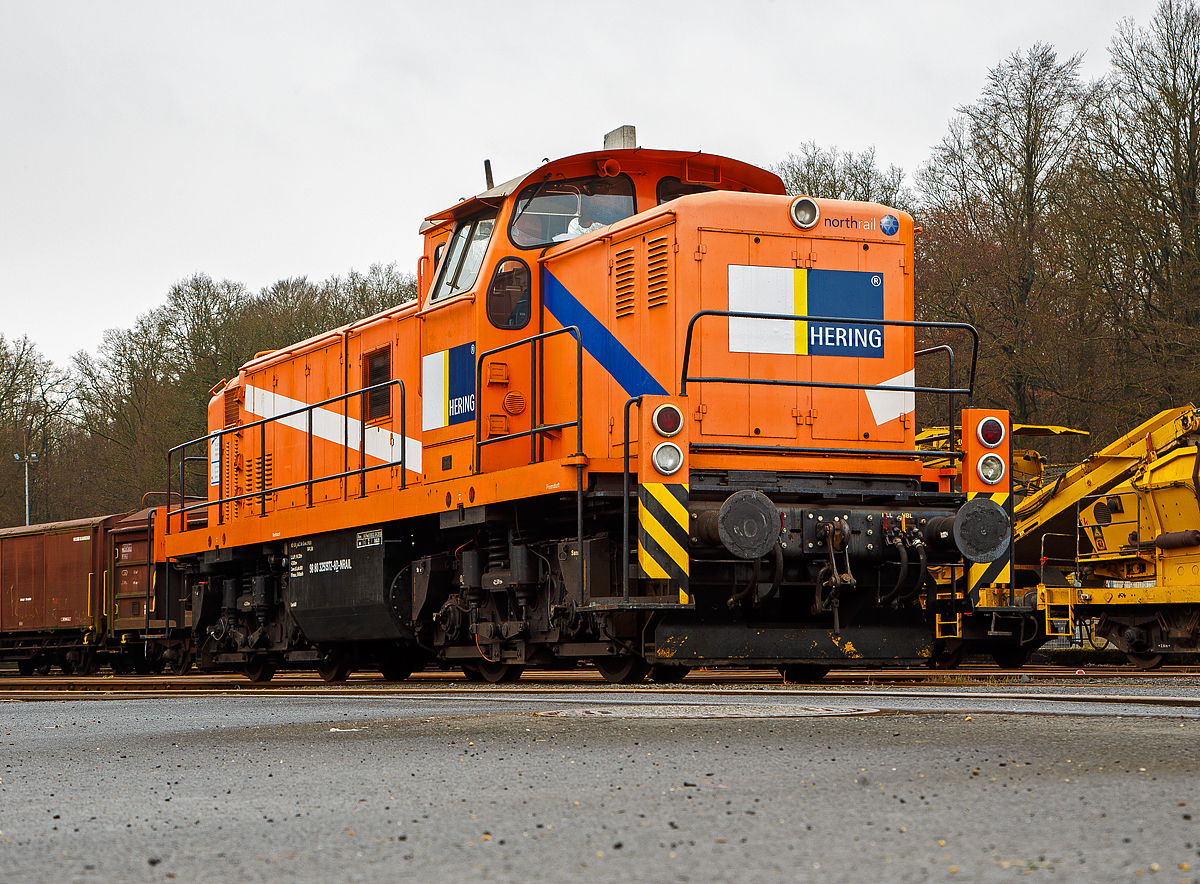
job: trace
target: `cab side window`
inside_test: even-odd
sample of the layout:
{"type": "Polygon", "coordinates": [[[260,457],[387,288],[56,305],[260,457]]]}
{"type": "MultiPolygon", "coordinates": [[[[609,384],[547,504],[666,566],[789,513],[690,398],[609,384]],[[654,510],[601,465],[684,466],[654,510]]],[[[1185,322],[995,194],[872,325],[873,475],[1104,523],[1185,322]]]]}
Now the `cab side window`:
{"type": "Polygon", "coordinates": [[[458,294],[471,288],[475,282],[496,222],[496,212],[482,214],[460,222],[456,227],[441,264],[431,301],[437,301],[458,294]]]}
{"type": "Polygon", "coordinates": [[[508,329],[519,329],[528,324],[531,313],[531,275],[527,264],[522,259],[510,258],[501,262],[494,273],[488,290],[486,308],[489,321],[497,328],[508,329]]]}
{"type": "MultiPolygon", "coordinates": [[[[363,387],[366,388],[391,381],[390,346],[363,355],[363,387]]],[[[386,386],[366,392],[365,419],[368,423],[389,416],[391,412],[391,387],[386,386]]]]}
{"type": "Polygon", "coordinates": [[[682,196],[696,193],[711,192],[714,188],[700,184],[684,183],[679,177],[665,177],[660,179],[656,187],[657,203],[661,205],[682,196]]]}

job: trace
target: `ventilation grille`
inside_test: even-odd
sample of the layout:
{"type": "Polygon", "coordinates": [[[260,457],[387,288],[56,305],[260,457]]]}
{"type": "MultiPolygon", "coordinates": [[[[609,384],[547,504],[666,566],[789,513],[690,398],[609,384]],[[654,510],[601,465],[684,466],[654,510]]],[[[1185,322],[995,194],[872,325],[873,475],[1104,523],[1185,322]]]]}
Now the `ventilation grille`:
{"type": "Polygon", "coordinates": [[[238,399],[238,388],[233,388],[224,390],[224,427],[229,428],[238,425],[240,421],[240,413],[238,399]]]}
{"type": "Polygon", "coordinates": [[[667,304],[669,289],[669,240],[665,237],[660,237],[651,241],[648,245],[647,256],[647,307],[652,308],[667,304]]]}
{"type": "Polygon", "coordinates": [[[504,396],[503,403],[504,410],[512,415],[518,415],[524,412],[526,405],[526,401],[524,395],[517,391],[510,391],[504,396]]]}
{"type": "MultiPolygon", "coordinates": [[[[222,472],[220,488],[223,497],[233,497],[241,494],[241,484],[237,476],[240,471],[241,460],[240,453],[240,440],[237,433],[224,436],[222,440],[223,454],[222,472]]],[[[223,506],[225,522],[231,521],[240,515],[241,501],[227,501],[223,506]]]]}
{"type": "Polygon", "coordinates": [[[633,315],[635,307],[635,254],[633,249],[627,249],[617,252],[614,271],[615,297],[615,314],[616,318],[633,315]]]}
{"type": "Polygon", "coordinates": [[[1105,501],[1101,500],[1094,507],[1093,511],[1095,520],[1098,525],[1109,525],[1112,521],[1111,511],[1105,501]]]}
{"type": "Polygon", "coordinates": [[[246,481],[247,493],[254,493],[265,489],[269,489],[274,485],[273,470],[273,453],[267,453],[262,459],[248,458],[246,464],[247,474],[246,481]],[[260,467],[262,471],[263,485],[259,485],[260,473],[260,467]]]}

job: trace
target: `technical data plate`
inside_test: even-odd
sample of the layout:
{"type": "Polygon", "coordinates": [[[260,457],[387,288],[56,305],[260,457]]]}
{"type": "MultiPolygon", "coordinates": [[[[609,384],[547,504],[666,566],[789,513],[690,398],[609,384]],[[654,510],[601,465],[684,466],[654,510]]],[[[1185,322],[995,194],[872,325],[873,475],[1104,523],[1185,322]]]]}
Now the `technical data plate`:
{"type": "Polygon", "coordinates": [[[825,706],[726,704],[692,705],[623,704],[606,707],[542,711],[534,714],[544,717],[579,718],[642,719],[738,719],[793,718],[872,715],[881,712],[878,708],[833,705],[825,706]]]}

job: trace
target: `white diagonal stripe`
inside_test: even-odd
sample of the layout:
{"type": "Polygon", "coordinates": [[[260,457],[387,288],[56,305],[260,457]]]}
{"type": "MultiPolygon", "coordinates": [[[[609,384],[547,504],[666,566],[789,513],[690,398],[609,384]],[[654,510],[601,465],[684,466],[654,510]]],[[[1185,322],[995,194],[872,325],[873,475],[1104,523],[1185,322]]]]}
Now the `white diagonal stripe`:
{"type": "Polygon", "coordinates": [[[915,393],[908,391],[890,391],[882,388],[899,386],[910,387],[915,386],[915,371],[909,370],[901,375],[880,383],[876,389],[869,389],[865,391],[876,425],[880,426],[903,415],[915,410],[915,393]]]}
{"type": "MultiPolygon", "coordinates": [[[[315,437],[340,445],[344,445],[357,452],[360,430],[360,422],[319,406],[312,411],[312,430],[315,437]]],[[[307,403],[251,386],[246,386],[246,411],[260,418],[270,418],[307,407],[307,403]]],[[[368,425],[365,430],[365,450],[367,455],[388,462],[400,461],[399,435],[387,428],[368,425]]],[[[420,440],[405,438],[405,467],[407,471],[422,472],[422,446],[420,440]]],[[[279,423],[306,433],[308,428],[308,420],[305,411],[279,419],[279,423]]]]}

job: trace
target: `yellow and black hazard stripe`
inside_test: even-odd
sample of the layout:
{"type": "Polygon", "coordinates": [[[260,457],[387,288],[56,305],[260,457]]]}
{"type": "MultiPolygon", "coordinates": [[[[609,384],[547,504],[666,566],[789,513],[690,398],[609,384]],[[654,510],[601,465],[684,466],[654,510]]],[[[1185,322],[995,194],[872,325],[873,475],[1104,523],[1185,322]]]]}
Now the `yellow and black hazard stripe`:
{"type": "MultiPolygon", "coordinates": [[[[967,592],[974,598],[978,598],[977,591],[983,587],[1000,584],[1008,586],[1012,582],[1010,551],[1006,550],[1000,558],[990,563],[972,564],[968,567],[967,580],[967,592]]],[[[968,502],[976,498],[990,499],[1007,513],[1010,494],[1007,492],[976,492],[968,494],[968,502]]]]}
{"type": "Polygon", "coordinates": [[[681,603],[688,604],[689,559],[688,548],[689,526],[688,500],[689,488],[688,484],[644,483],[639,486],[638,496],[639,500],[638,557],[641,568],[650,578],[669,580],[673,591],[678,591],[681,603]]]}

